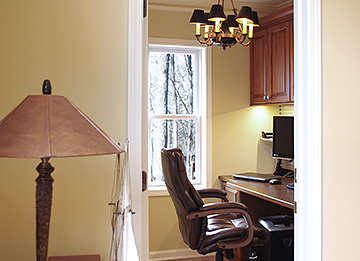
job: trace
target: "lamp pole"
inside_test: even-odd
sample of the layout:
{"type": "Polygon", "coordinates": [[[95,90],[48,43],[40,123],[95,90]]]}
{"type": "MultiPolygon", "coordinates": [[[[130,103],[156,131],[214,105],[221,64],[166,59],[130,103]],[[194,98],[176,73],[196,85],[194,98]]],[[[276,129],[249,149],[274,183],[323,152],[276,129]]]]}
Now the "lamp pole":
{"type": "Polygon", "coordinates": [[[37,166],[36,170],[38,171],[39,175],[36,180],[37,185],[36,186],[36,249],[37,261],[47,261],[49,234],[50,218],[51,214],[52,194],[53,187],[52,186],[54,180],[51,176],[51,174],[54,170],[54,167],[50,164],[49,159],[51,158],[42,158],[41,163],[37,166]]]}

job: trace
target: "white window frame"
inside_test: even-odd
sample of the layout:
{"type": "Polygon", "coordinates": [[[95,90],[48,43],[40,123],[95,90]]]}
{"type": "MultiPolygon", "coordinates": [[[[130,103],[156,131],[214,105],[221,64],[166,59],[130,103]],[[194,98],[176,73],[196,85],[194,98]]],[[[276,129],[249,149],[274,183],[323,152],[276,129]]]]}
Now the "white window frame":
{"type": "MultiPolygon", "coordinates": [[[[193,184],[196,189],[203,188],[211,186],[212,179],[211,154],[211,81],[211,49],[200,45],[194,41],[189,40],[177,39],[153,38],[149,38],[149,53],[153,51],[179,53],[187,52],[199,55],[199,59],[195,62],[199,69],[199,76],[198,76],[195,84],[199,90],[196,98],[198,107],[194,109],[195,113],[191,115],[154,115],[148,114],[148,148],[150,148],[149,144],[150,140],[150,119],[174,119],[181,118],[196,119],[198,123],[197,126],[196,140],[200,142],[200,146],[197,146],[197,155],[200,155],[200,160],[197,166],[200,168],[200,177],[193,184]]],[[[165,184],[162,181],[161,184],[150,183],[150,174],[149,172],[148,183],[149,196],[161,196],[168,195],[165,184]]],[[[148,163],[148,168],[150,171],[150,160],[148,163]]],[[[146,90],[148,93],[148,86],[146,90]]]]}

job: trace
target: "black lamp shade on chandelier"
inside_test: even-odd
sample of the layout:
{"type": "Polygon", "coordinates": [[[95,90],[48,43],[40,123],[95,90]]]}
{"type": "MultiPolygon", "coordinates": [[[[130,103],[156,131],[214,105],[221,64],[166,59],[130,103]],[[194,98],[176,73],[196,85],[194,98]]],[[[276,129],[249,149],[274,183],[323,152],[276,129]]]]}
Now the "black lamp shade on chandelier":
{"type": "Polygon", "coordinates": [[[191,24],[195,24],[195,36],[199,43],[210,46],[213,44],[220,46],[225,50],[227,48],[239,43],[246,47],[250,44],[253,37],[253,31],[254,27],[259,26],[259,22],[257,12],[253,11],[251,7],[247,6],[242,7],[239,14],[234,6],[233,0],[230,0],[232,4],[234,14],[226,16],[224,12],[224,0],[222,1],[222,5],[219,4],[220,0],[219,0],[217,4],[212,5],[210,13],[208,13],[200,9],[194,9],[193,13],[189,22],[191,24]]]}

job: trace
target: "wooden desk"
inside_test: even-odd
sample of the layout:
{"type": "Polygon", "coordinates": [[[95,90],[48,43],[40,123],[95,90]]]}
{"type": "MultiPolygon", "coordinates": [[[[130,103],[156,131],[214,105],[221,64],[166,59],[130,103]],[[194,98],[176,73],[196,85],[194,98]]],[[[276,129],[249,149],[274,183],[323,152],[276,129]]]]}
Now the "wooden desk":
{"type": "MultiPolygon", "coordinates": [[[[293,215],[294,205],[294,190],[288,189],[286,185],[293,182],[293,178],[287,178],[282,180],[282,184],[272,185],[267,182],[252,181],[241,179],[235,179],[230,175],[222,175],[218,177],[221,182],[221,188],[227,192],[230,201],[240,202],[244,204],[248,207],[248,211],[252,219],[255,226],[262,227],[257,220],[261,217],[284,214],[285,215],[293,215]]],[[[235,253],[236,260],[248,260],[246,251],[238,249],[235,253]]],[[[258,261],[262,261],[260,255],[258,261]]]]}
{"type": "Polygon", "coordinates": [[[236,179],[231,176],[233,175],[222,175],[218,177],[222,183],[222,189],[231,188],[236,191],[245,193],[253,196],[273,203],[287,208],[294,209],[294,190],[289,189],[285,186],[293,182],[292,178],[283,179],[281,184],[271,185],[267,182],[252,181],[241,179],[236,179]]]}

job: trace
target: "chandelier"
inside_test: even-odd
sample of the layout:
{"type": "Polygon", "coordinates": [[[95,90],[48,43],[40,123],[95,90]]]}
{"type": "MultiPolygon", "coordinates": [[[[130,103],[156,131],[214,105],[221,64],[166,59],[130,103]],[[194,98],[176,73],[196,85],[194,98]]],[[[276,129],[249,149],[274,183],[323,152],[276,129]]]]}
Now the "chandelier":
{"type": "Polygon", "coordinates": [[[247,6],[242,7],[238,14],[234,5],[233,0],[231,0],[233,14],[226,16],[224,12],[224,0],[220,5],[220,0],[218,0],[218,4],[213,4],[209,13],[199,9],[194,9],[193,13],[189,22],[191,24],[195,24],[195,36],[198,42],[210,46],[214,44],[223,48],[223,50],[236,44],[239,43],[244,46],[248,46],[251,42],[253,38],[253,28],[260,25],[259,24],[257,12],[253,11],[251,7],[247,6]]]}

